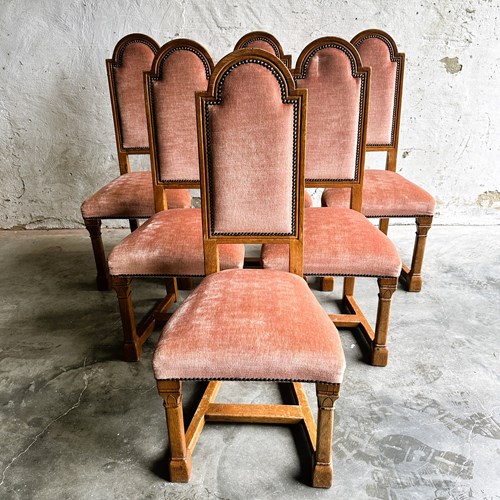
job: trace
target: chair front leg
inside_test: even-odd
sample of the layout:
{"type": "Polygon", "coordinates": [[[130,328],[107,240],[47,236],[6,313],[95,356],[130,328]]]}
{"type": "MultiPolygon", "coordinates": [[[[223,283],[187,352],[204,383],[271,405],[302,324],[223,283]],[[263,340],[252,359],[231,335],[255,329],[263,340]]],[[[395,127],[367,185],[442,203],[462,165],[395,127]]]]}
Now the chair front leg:
{"type": "Polygon", "coordinates": [[[109,277],[109,273],[107,261],[104,250],[101,233],[101,219],[85,219],[84,221],[86,229],[88,230],[91,240],[97,273],[96,280],[98,291],[107,291],[111,289],[111,285],[109,277]]]}
{"type": "Polygon", "coordinates": [[[326,488],[332,487],[333,479],[332,452],[332,445],[334,414],[335,403],[339,396],[340,384],[317,383],[316,388],[318,407],[317,436],[312,479],[313,487],[326,488]]]}
{"type": "Polygon", "coordinates": [[[135,218],[131,218],[130,220],[129,218],[129,224],[131,232],[135,231],[139,226],[139,220],[135,218]]]}
{"type": "Polygon", "coordinates": [[[139,360],[142,352],[142,347],[138,337],[131,294],[131,277],[126,277],[112,276],[111,281],[118,298],[122,327],[124,337],[123,344],[123,356],[125,361],[130,362],[139,360]]]}
{"type": "Polygon", "coordinates": [[[170,474],[170,480],[173,482],[188,482],[190,477],[192,465],[191,454],[186,445],[186,438],[184,429],[184,425],[182,403],[182,382],[175,380],[157,380],[157,385],[160,396],[163,398],[166,417],[170,448],[169,470],[170,474]]]}
{"type": "Polygon", "coordinates": [[[389,218],[380,218],[379,221],[379,230],[385,234],[386,235],[388,234],[389,222],[389,218]]]}
{"type": "Polygon", "coordinates": [[[427,234],[432,224],[433,216],[428,216],[426,217],[420,217],[416,218],[416,225],[417,227],[413,253],[411,267],[405,279],[406,283],[404,284],[408,292],[418,292],[421,290],[423,281],[421,274],[422,267],[426,242],[427,234]]]}
{"type": "Polygon", "coordinates": [[[378,278],[379,293],[378,308],[377,313],[375,333],[375,337],[373,341],[372,354],[372,365],[377,366],[386,366],[388,361],[388,357],[387,340],[390,316],[390,311],[392,296],[396,289],[398,280],[397,278],[378,278]]]}
{"type": "Polygon", "coordinates": [[[326,276],[321,278],[321,290],[324,291],[333,291],[334,289],[334,277],[332,276],[326,276]]]}

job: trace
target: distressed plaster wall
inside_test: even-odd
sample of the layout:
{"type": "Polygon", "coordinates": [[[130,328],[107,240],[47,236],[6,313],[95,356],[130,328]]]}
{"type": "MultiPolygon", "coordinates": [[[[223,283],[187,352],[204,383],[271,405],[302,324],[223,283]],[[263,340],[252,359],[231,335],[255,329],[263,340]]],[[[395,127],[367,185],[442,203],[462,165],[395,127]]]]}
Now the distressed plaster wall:
{"type": "Polygon", "coordinates": [[[499,223],[500,197],[500,41],[500,5],[497,0],[446,1],[304,0],[253,2],[249,0],[141,0],[116,2],[112,0],[0,0],[0,228],[78,227],[81,223],[79,208],[82,201],[118,172],[104,61],[122,36],[137,31],[149,34],[161,44],[175,37],[193,38],[206,46],[216,61],[233,48],[235,41],[248,31],[263,30],[273,33],[294,58],[310,40],[325,35],[334,35],[349,39],[363,29],[374,27],[389,31],[407,57],[399,159],[399,171],[436,195],[438,203],[436,223],[499,223]]]}

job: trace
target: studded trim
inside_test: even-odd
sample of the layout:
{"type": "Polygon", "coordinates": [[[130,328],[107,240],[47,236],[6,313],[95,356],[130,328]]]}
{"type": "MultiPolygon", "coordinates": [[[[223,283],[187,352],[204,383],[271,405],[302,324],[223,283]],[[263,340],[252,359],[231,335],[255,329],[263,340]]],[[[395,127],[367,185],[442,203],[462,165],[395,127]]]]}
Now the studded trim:
{"type": "Polygon", "coordinates": [[[389,147],[393,145],[395,141],[398,101],[400,92],[401,70],[401,57],[397,57],[394,51],[392,44],[384,37],[379,34],[370,34],[372,35],[367,35],[357,41],[355,46],[358,47],[366,40],[372,38],[378,39],[385,43],[389,50],[390,56],[390,61],[396,63],[395,86],[393,108],[393,114],[391,132],[391,140],[389,144],[367,144],[367,146],[376,147],[376,146],[385,147],[389,147]]]}
{"type": "Polygon", "coordinates": [[[304,62],[301,73],[293,76],[295,80],[304,79],[307,77],[307,72],[309,64],[312,58],[318,52],[326,48],[334,48],[343,52],[349,59],[351,66],[351,73],[354,78],[359,78],[361,83],[360,88],[359,112],[358,121],[358,128],[355,165],[355,173],[354,178],[350,179],[329,178],[329,179],[306,178],[306,182],[324,182],[355,181],[359,177],[362,135],[362,127],[363,105],[365,98],[366,78],[366,74],[358,73],[356,70],[356,62],[353,54],[340,44],[334,43],[327,43],[318,47],[312,51],[304,62]]]}
{"type": "MultiPolygon", "coordinates": [[[[211,77],[211,71],[210,64],[203,53],[197,49],[193,47],[185,45],[183,46],[176,47],[168,51],[163,57],[159,64],[159,72],[158,76],[152,76],[149,80],[149,85],[151,104],[153,111],[155,106],[154,99],[154,82],[162,80],[163,70],[163,65],[166,59],[171,56],[174,52],[181,51],[189,51],[195,54],[203,63],[207,80],[211,77]]],[[[199,182],[199,179],[160,179],[160,169],[157,169],[157,182],[164,184],[175,183],[199,182]]],[[[156,134],[157,127],[156,114],[153,113],[154,130],[155,138],[157,139],[156,134]]],[[[157,146],[157,140],[155,140],[154,146],[155,148],[155,156],[159,162],[159,158],[157,146]]]]}
{"type": "MultiPolygon", "coordinates": [[[[151,43],[147,40],[141,39],[137,39],[129,41],[122,46],[119,51],[116,62],[112,62],[111,66],[113,69],[122,67],[123,61],[123,56],[127,47],[132,44],[137,43],[141,43],[145,45],[150,48],[155,55],[158,50],[156,46],[151,43]]],[[[114,104],[117,111],[118,119],[120,123],[120,131],[123,127],[117,96],[118,92],[117,91],[114,72],[112,72],[113,77],[112,80],[114,91],[114,104]]],[[[123,140],[122,143],[122,148],[125,152],[129,151],[133,151],[140,150],[145,152],[149,152],[149,147],[123,147],[123,140]]]]}
{"type": "MultiPolygon", "coordinates": [[[[289,382],[314,383],[335,384],[341,384],[338,382],[324,381],[308,379],[303,379],[297,378],[291,379],[269,378],[237,378],[225,377],[223,378],[219,377],[214,380],[221,381],[250,381],[273,382],[280,382],[284,383],[289,382]]],[[[189,381],[213,381],[213,378],[206,378],[196,377],[188,378],[185,377],[181,378],[155,379],[158,381],[162,380],[189,381]]]]}
{"type": "Polygon", "coordinates": [[[270,70],[280,85],[282,103],[293,105],[293,132],[292,185],[292,205],[291,232],[219,232],[213,231],[214,223],[214,207],[213,196],[209,195],[210,201],[210,233],[214,236],[294,236],[296,232],[296,215],[297,167],[298,113],[298,101],[295,99],[287,99],[285,82],[275,68],[268,63],[257,59],[249,59],[247,60],[239,61],[228,68],[221,78],[216,89],[215,96],[215,100],[209,102],[205,102],[205,113],[207,140],[207,155],[208,159],[207,164],[209,180],[209,187],[210,193],[214,192],[212,169],[212,140],[211,135],[209,106],[219,105],[223,103],[222,94],[222,87],[227,76],[236,68],[244,64],[258,64],[270,70]]]}

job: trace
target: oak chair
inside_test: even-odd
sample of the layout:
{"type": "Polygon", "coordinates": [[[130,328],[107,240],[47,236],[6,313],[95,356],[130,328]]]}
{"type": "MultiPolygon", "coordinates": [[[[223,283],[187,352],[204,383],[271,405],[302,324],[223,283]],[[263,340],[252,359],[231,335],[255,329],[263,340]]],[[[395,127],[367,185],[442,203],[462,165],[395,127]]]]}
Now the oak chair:
{"type": "Polygon", "coordinates": [[[291,424],[304,423],[314,456],[312,486],[329,487],[332,483],[333,471],[331,461],[333,412],[345,366],[345,361],[338,332],[302,278],[303,175],[306,90],[295,90],[293,79],[284,64],[273,55],[258,49],[243,49],[227,55],[216,65],[206,93],[198,93],[196,98],[198,123],[205,266],[207,277],[178,308],[162,332],[154,355],[153,366],[159,392],[164,401],[170,446],[169,468],[171,482],[188,482],[191,471],[191,456],[205,422],[244,422],[274,424],[291,424]],[[289,250],[290,259],[289,272],[255,269],[219,271],[219,249],[223,244],[236,243],[285,243],[289,250]],[[222,380],[249,381],[263,380],[290,382],[297,399],[296,405],[222,404],[214,402],[222,380]],[[184,380],[210,380],[209,384],[189,426],[185,432],[182,402],[182,385],[184,380]],[[319,408],[317,429],[301,382],[315,382],[319,408]]]}
{"type": "MultiPolygon", "coordinates": [[[[401,260],[393,243],[361,214],[367,114],[370,74],[369,68],[363,67],[356,49],[347,41],[333,37],[324,37],[310,43],[300,54],[293,76],[298,88],[308,88],[308,123],[306,147],[306,187],[329,187],[333,189],[346,188],[350,191],[349,208],[306,208],[304,223],[304,276],[344,276],[344,286],[342,303],[343,313],[329,315],[337,327],[360,329],[368,349],[370,363],[377,366],[386,366],[388,358],[387,340],[391,300],[401,268],[401,260]],[[377,279],[379,288],[378,309],[375,328],[371,326],[354,298],[355,277],[372,277],[377,279]]],[[[269,269],[285,269],[288,264],[286,247],[277,245],[263,245],[261,256],[263,267],[269,269]]]]}
{"type": "MultiPolygon", "coordinates": [[[[195,92],[207,89],[207,82],[213,68],[213,62],[207,51],[199,44],[190,40],[178,39],[165,44],[156,55],[149,72],[144,75],[144,87],[154,191],[156,214],[128,236],[113,249],[108,260],[112,284],[118,296],[124,339],[123,351],[125,361],[135,361],[140,358],[143,344],[153,330],[157,321],[169,319],[168,309],[177,299],[176,278],[204,276],[204,270],[201,210],[194,208],[167,210],[171,190],[200,186],[195,105],[195,92]],[[174,278],[167,283],[167,294],[138,326],[135,320],[131,292],[132,279],[138,277],[157,277],[174,278]]],[[[243,267],[244,245],[225,245],[221,251],[221,265],[225,268],[243,267]]]]}
{"type": "MultiPolygon", "coordinates": [[[[365,171],[362,212],[368,217],[380,218],[379,227],[382,232],[388,234],[389,218],[396,217],[408,217],[415,218],[417,228],[411,266],[403,264],[400,280],[408,291],[419,292],[422,286],[422,267],[427,234],[431,226],[435,207],[435,200],[428,192],[396,173],[405,57],[404,53],[399,53],[394,40],[386,33],[380,30],[370,29],[360,33],[353,38],[352,42],[359,52],[364,65],[371,68],[371,84],[367,134],[367,151],[386,151],[386,170],[374,169],[365,171]]],[[[322,206],[345,206],[350,193],[325,190],[322,197],[322,206]]]]}
{"type": "MultiPolygon", "coordinates": [[[[106,219],[129,219],[130,227],[133,232],[138,226],[138,219],[145,219],[154,214],[153,186],[150,171],[131,171],[129,155],[149,155],[149,148],[144,100],[143,79],[143,72],[150,70],[153,59],[159,48],[157,43],[146,35],[135,33],[122,38],[115,47],[112,58],[106,61],[107,71],[118,156],[120,175],[83,202],[80,210],[91,239],[97,272],[97,290],[110,290],[110,280],[101,234],[101,220],[106,219]]],[[[187,208],[191,206],[191,196],[187,189],[172,190],[169,199],[169,208],[187,208]]]]}

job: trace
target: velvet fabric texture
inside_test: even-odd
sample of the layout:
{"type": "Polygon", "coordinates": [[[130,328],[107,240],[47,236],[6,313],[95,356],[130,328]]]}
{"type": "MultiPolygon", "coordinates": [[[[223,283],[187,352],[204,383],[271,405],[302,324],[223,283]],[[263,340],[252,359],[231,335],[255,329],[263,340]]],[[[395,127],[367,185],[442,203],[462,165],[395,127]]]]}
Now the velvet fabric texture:
{"type": "Polygon", "coordinates": [[[353,77],[350,60],[344,52],[335,48],[325,48],[318,51],[311,59],[307,67],[306,78],[296,80],[297,88],[308,88],[306,154],[306,180],[354,179],[355,174],[360,106],[360,79],[353,77]]]}
{"type": "Polygon", "coordinates": [[[306,209],[313,206],[313,201],[311,196],[309,192],[307,191],[305,191],[304,205],[306,209]]]}
{"type": "Polygon", "coordinates": [[[276,52],[272,45],[267,42],[264,40],[252,40],[251,42],[246,44],[245,47],[246,48],[256,49],[260,49],[270,53],[278,57],[279,57],[279,54],[276,54],[276,52]]]}
{"type": "Polygon", "coordinates": [[[257,63],[246,63],[235,68],[227,75],[222,88],[222,104],[210,105],[208,121],[211,137],[209,176],[210,176],[213,225],[212,233],[292,233],[292,212],[293,132],[294,128],[293,105],[282,102],[279,82],[269,69],[257,63]],[[276,191],[282,195],[276,196],[276,191]]]}
{"type": "MultiPolygon", "coordinates": [[[[202,233],[201,209],[189,209],[165,210],[156,214],[118,244],[109,255],[108,261],[110,274],[116,276],[150,275],[163,276],[204,276],[204,259],[202,233]]],[[[227,244],[219,246],[221,269],[238,268],[243,267],[245,249],[243,244],[227,244]]]]}
{"type": "Polygon", "coordinates": [[[356,46],[361,57],[363,65],[371,68],[370,91],[370,99],[368,115],[367,136],[367,144],[372,145],[389,145],[393,143],[391,134],[393,125],[396,84],[397,62],[390,61],[390,54],[388,45],[382,40],[378,38],[366,38],[356,46]]]}
{"type": "MultiPolygon", "coordinates": [[[[150,218],[155,212],[151,174],[148,170],[144,172],[133,172],[121,175],[103,187],[88,199],[84,201],[81,207],[81,212],[84,219],[97,218],[109,219],[114,218],[150,218]]],[[[168,207],[172,209],[191,207],[191,196],[188,189],[169,189],[167,193],[168,207]]]]}
{"type": "Polygon", "coordinates": [[[121,66],[113,68],[118,106],[118,112],[121,126],[122,142],[122,148],[149,148],[143,84],[143,72],[149,71],[155,54],[149,46],[143,43],[137,42],[126,45],[123,53],[121,66]]]}
{"type": "MultiPolygon", "coordinates": [[[[435,210],[435,199],[426,191],[393,171],[375,170],[365,170],[362,200],[362,213],[368,217],[399,217],[432,216],[435,210]]],[[[350,198],[349,189],[330,188],[324,190],[322,197],[322,205],[329,207],[348,207],[350,198]]]]}
{"type": "MultiPolygon", "coordinates": [[[[398,277],[401,270],[401,260],[393,243],[359,212],[349,209],[337,208],[309,208],[305,210],[304,225],[304,275],[318,275],[386,277],[398,277]]],[[[263,269],[271,269],[284,270],[288,269],[288,246],[279,244],[267,244],[262,246],[261,257],[263,269]]]]}
{"type": "Polygon", "coordinates": [[[204,63],[195,53],[188,50],[179,50],[174,52],[163,61],[161,69],[161,79],[153,82],[154,94],[153,102],[156,130],[156,140],[160,180],[165,181],[179,181],[184,180],[199,181],[199,166],[197,128],[195,106],[195,91],[207,91],[207,78],[204,63]]]}
{"type": "Polygon", "coordinates": [[[156,379],[197,379],[210,380],[233,379],[316,381],[331,383],[341,383],[345,367],[345,359],[337,330],[302,278],[292,273],[268,270],[245,270],[226,271],[208,275],[179,307],[162,331],[153,359],[153,366],[156,379]],[[274,300],[268,300],[271,286],[274,300]]]}

